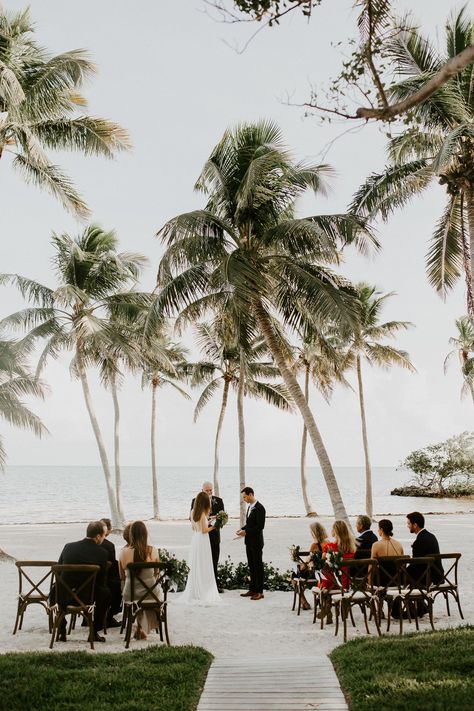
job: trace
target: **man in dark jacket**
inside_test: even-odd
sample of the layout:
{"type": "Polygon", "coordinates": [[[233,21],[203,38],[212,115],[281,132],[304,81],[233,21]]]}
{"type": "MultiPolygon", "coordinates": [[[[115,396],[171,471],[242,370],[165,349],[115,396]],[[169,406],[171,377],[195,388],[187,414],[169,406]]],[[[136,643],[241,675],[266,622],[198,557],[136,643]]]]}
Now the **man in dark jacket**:
{"type": "Polygon", "coordinates": [[[237,531],[237,536],[245,537],[246,552],[250,575],[250,582],[249,591],[240,595],[243,597],[250,597],[251,600],[260,600],[264,598],[263,590],[264,574],[264,570],[262,557],[264,544],[263,533],[265,522],[266,511],[262,504],[255,499],[254,490],[250,487],[246,487],[241,491],[243,499],[248,505],[246,517],[246,524],[237,531]]]}
{"type": "MultiPolygon", "coordinates": [[[[101,568],[97,575],[94,596],[95,607],[94,616],[94,641],[105,642],[105,637],[100,636],[99,632],[103,626],[105,614],[110,602],[110,592],[106,583],[106,577],[108,557],[106,550],[101,545],[105,537],[104,525],[102,521],[95,521],[88,524],[85,538],[79,541],[66,544],[57,563],[67,565],[71,564],[78,565],[97,565],[101,568]]],[[[84,579],[84,574],[68,574],[65,580],[70,588],[79,587],[84,579]]],[[[60,631],[60,641],[66,641],[66,620],[63,619],[60,631]]],[[[71,604],[72,600],[60,599],[59,603],[62,607],[71,604]]]]}
{"type": "Polygon", "coordinates": [[[105,527],[105,537],[101,545],[105,549],[107,553],[110,564],[107,575],[107,587],[109,588],[111,596],[111,602],[107,616],[107,628],[120,627],[121,623],[114,619],[114,615],[119,613],[122,608],[122,600],[121,583],[118,564],[116,557],[115,545],[107,538],[112,531],[111,519],[107,518],[101,519],[105,527]]]}
{"type": "MultiPolygon", "coordinates": [[[[435,536],[424,528],[425,523],[424,516],[419,512],[412,512],[407,515],[407,526],[410,532],[415,534],[416,537],[412,545],[412,554],[413,558],[425,557],[440,553],[439,544],[435,536]]],[[[431,581],[436,583],[441,582],[444,576],[444,572],[441,563],[437,562],[431,569],[431,581]]],[[[414,579],[417,579],[423,572],[421,565],[411,564],[408,569],[412,574],[414,579]]]]}
{"type": "MultiPolygon", "coordinates": [[[[217,570],[220,553],[220,528],[216,528],[209,533],[215,580],[219,592],[222,593],[223,589],[219,587],[217,575],[217,570]]],[[[204,482],[202,486],[202,491],[210,497],[211,507],[209,515],[209,519],[212,521],[219,512],[225,510],[223,501],[220,497],[213,495],[213,486],[211,482],[204,482]]],[[[191,512],[193,510],[195,498],[192,499],[191,506],[191,512]]]]}
{"type": "Polygon", "coordinates": [[[371,557],[371,550],[373,543],[377,542],[377,537],[371,529],[371,518],[365,515],[358,515],[356,522],[356,527],[358,534],[356,541],[357,549],[355,553],[354,558],[358,559],[369,558],[371,557]]]}

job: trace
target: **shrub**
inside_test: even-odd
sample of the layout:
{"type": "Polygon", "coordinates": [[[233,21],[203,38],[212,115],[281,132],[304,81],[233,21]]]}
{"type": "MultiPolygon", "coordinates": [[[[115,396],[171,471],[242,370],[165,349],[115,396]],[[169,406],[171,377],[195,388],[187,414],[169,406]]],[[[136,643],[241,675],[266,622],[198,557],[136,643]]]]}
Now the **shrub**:
{"type": "MultiPolygon", "coordinates": [[[[218,566],[218,581],[219,587],[230,590],[247,588],[250,579],[248,565],[242,562],[234,564],[229,555],[225,562],[218,566]]],[[[280,572],[278,568],[274,567],[271,562],[269,563],[264,562],[264,586],[265,590],[274,591],[288,591],[292,589],[289,579],[291,578],[291,571],[280,572]]]]}

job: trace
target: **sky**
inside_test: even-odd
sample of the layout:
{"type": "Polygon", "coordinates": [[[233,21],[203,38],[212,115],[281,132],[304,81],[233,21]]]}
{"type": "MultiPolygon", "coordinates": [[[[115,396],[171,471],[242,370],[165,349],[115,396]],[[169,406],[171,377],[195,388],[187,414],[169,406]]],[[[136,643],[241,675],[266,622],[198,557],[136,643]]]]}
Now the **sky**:
{"type": "MultiPolygon", "coordinates": [[[[259,32],[244,52],[238,52],[253,31],[252,26],[218,23],[207,14],[202,0],[161,1],[83,0],[79,3],[60,0],[29,0],[40,43],[55,53],[85,47],[98,66],[98,74],[86,88],[90,114],[111,118],[129,130],[134,149],[112,161],[69,154],[53,156],[71,175],[92,211],[92,221],[118,232],[121,249],[141,252],[150,259],[140,286],[151,290],[162,249],[154,234],[171,216],[203,206],[203,199],[193,192],[193,184],[211,150],[228,126],[267,117],[277,122],[295,157],[331,163],[337,173],[328,199],[306,196],[297,208],[300,216],[344,211],[354,191],[369,173],[383,169],[385,134],[380,125],[355,126],[342,122],[325,126],[285,100],[298,104],[308,99],[311,84],[322,86],[339,71],[340,53],[332,44],[355,33],[350,0],[328,1],[315,10],[310,24],[296,13],[276,28],[259,32]]],[[[397,294],[386,303],[385,318],[410,321],[414,326],[397,339],[396,346],[408,350],[417,371],[364,369],[367,418],[372,463],[395,467],[410,451],[472,428],[472,402],[460,400],[461,380],[456,360],[445,375],[442,368],[457,317],[464,313],[464,289],[461,283],[444,303],[428,285],[423,264],[428,242],[445,200],[442,188],[436,185],[385,224],[376,225],[382,251],[368,259],[352,253],[347,255],[343,273],[355,281],[363,280],[397,294]]],[[[79,234],[84,227],[45,192],[24,183],[3,157],[0,166],[0,271],[20,274],[53,286],[51,232],[79,234]]],[[[70,377],[68,355],[48,365],[44,375],[51,391],[45,402],[31,404],[51,433],[41,441],[22,431],[3,428],[10,465],[100,464],[78,382],[70,377]]],[[[193,403],[164,388],[158,398],[158,455],[161,465],[211,466],[219,403],[218,397],[193,425],[193,403]]],[[[257,466],[298,465],[302,424],[298,415],[278,413],[265,404],[246,401],[247,464],[257,466]]],[[[329,406],[314,392],[311,405],[334,466],[363,466],[363,455],[356,390],[337,388],[329,406]]],[[[150,392],[142,391],[139,380],[128,377],[121,391],[123,464],[149,465],[150,392]]],[[[395,4],[402,14],[411,7],[425,32],[439,40],[452,3],[445,0],[400,0],[395,4]]],[[[237,465],[238,448],[235,397],[231,398],[223,430],[221,465],[237,465]]],[[[91,372],[94,402],[112,460],[112,401],[91,372]]],[[[0,317],[20,309],[24,303],[12,288],[1,288],[0,317]]],[[[24,8],[23,1],[9,0],[2,5],[10,11],[24,8]]],[[[310,450],[307,464],[318,464],[310,450]]]]}

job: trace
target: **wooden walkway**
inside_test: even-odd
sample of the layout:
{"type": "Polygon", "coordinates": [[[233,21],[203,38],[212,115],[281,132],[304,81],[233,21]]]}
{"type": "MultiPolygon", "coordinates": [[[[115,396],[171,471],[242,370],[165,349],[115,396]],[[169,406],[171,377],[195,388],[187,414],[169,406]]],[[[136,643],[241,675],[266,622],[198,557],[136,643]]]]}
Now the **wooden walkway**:
{"type": "Polygon", "coordinates": [[[328,657],[322,654],[322,656],[278,658],[217,658],[210,668],[197,711],[347,711],[348,708],[332,665],[328,657]]]}

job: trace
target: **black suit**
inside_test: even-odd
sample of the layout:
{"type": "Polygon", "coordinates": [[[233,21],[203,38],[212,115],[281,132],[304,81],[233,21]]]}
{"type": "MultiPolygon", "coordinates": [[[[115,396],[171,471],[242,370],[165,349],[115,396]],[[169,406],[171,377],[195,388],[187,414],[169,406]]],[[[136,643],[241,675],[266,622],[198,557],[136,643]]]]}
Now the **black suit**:
{"type": "Polygon", "coordinates": [[[245,541],[247,557],[250,575],[250,585],[249,590],[254,593],[263,593],[264,572],[262,556],[264,544],[263,531],[265,524],[266,511],[262,504],[257,501],[254,505],[247,510],[246,524],[242,528],[245,533],[245,541]]]}
{"type": "Polygon", "coordinates": [[[371,529],[366,529],[368,530],[362,532],[356,539],[357,549],[354,555],[354,559],[362,559],[371,557],[371,551],[373,543],[377,542],[377,537],[371,529]]]}
{"type": "MultiPolygon", "coordinates": [[[[412,545],[412,554],[413,558],[435,555],[440,553],[439,544],[436,537],[425,529],[422,529],[417,535],[412,545]]],[[[441,582],[444,576],[444,572],[441,563],[437,562],[431,569],[431,581],[436,583],[441,582]]],[[[411,564],[408,569],[416,580],[422,572],[422,565],[411,564]]]]}
{"type": "MultiPolygon", "coordinates": [[[[94,629],[97,633],[103,626],[105,613],[110,603],[110,592],[107,586],[107,582],[106,578],[107,572],[108,555],[105,548],[100,545],[97,545],[93,539],[86,538],[79,541],[66,544],[63,549],[57,563],[67,565],[71,564],[84,565],[96,565],[100,566],[100,570],[97,575],[94,599],[96,605],[94,617],[94,629]]],[[[79,586],[84,579],[84,574],[66,574],[65,582],[72,588],[79,586]]],[[[60,598],[58,601],[61,606],[65,606],[72,601],[60,598]]],[[[80,593],[80,597],[88,593],[85,589],[80,593]]],[[[66,623],[63,619],[63,629],[65,629],[66,623]]]]}
{"type": "Polygon", "coordinates": [[[107,552],[108,560],[111,564],[107,574],[107,587],[109,588],[111,595],[111,604],[109,612],[109,618],[120,612],[122,605],[122,600],[121,583],[118,564],[116,557],[115,545],[107,538],[105,538],[100,546],[107,552]]]}
{"type": "MultiPolygon", "coordinates": [[[[209,537],[211,548],[216,585],[218,585],[217,574],[217,569],[220,553],[220,529],[216,528],[215,530],[209,533],[209,537]]],[[[221,511],[225,510],[224,504],[222,498],[215,496],[211,496],[211,508],[209,514],[210,516],[214,516],[221,511]]],[[[193,508],[195,499],[193,499],[191,503],[191,511],[193,508]]]]}

